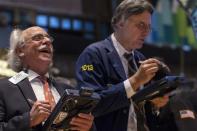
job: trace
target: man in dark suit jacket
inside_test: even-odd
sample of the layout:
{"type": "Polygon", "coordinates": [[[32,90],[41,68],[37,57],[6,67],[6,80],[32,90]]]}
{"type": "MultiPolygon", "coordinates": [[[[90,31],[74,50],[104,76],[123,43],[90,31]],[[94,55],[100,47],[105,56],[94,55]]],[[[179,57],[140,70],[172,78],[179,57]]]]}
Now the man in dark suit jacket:
{"type": "MultiPolygon", "coordinates": [[[[24,30],[14,30],[11,35],[10,40],[9,65],[18,73],[13,77],[0,80],[0,131],[26,131],[30,130],[37,131],[41,131],[43,122],[47,119],[53,109],[55,103],[57,103],[64,90],[68,86],[62,85],[60,86],[59,84],[52,81],[45,81],[49,78],[48,71],[52,62],[53,51],[52,44],[53,39],[49,36],[45,30],[39,27],[31,27],[24,30]]],[[[79,113],[78,115],[71,120],[70,124],[71,130],[75,130],[86,131],[90,130],[93,120],[93,116],[90,114],[79,113]]]]}
{"type": "Polygon", "coordinates": [[[152,58],[148,59],[145,59],[144,55],[139,52],[135,49],[141,48],[147,35],[149,34],[150,30],[151,20],[151,16],[153,9],[151,5],[147,1],[143,0],[125,0],[117,7],[112,20],[112,25],[114,29],[114,32],[111,36],[104,40],[90,45],[82,52],[77,61],[76,66],[76,75],[78,82],[80,86],[85,86],[93,88],[97,92],[101,95],[101,100],[98,105],[94,112],[95,118],[95,123],[98,131],[136,131],[147,130],[147,128],[143,129],[139,129],[140,126],[136,127],[136,119],[134,111],[133,102],[131,98],[133,94],[154,77],[159,68],[160,62],[156,59],[152,58]],[[132,54],[133,56],[132,62],[133,66],[130,66],[129,61],[125,58],[125,54],[132,54]],[[132,73],[128,72],[131,70],[132,73]],[[131,67],[132,69],[127,69],[131,67]]]}
{"type": "Polygon", "coordinates": [[[168,113],[167,111],[163,113],[165,115],[162,117],[166,118],[168,116],[165,116],[171,114],[172,118],[170,119],[174,120],[175,126],[176,124],[177,131],[197,131],[197,94],[197,88],[185,85],[182,90],[172,97],[170,101],[169,102],[169,109],[168,113]]]}
{"type": "Polygon", "coordinates": [[[179,87],[179,88],[170,99],[168,103],[160,112],[159,118],[158,121],[162,128],[159,128],[159,131],[166,131],[164,130],[168,129],[168,131],[197,131],[197,89],[196,87],[192,87],[191,85],[184,84],[183,86],[179,87]]]}
{"type": "MultiPolygon", "coordinates": [[[[32,88],[28,79],[29,78],[26,78],[18,83],[16,84],[14,84],[7,79],[9,78],[5,78],[0,80],[0,106],[0,122],[1,120],[0,126],[0,130],[3,131],[13,130],[22,131],[27,131],[30,129],[29,124],[30,120],[29,111],[30,111],[32,107],[32,103],[29,101],[27,100],[37,101],[37,99],[32,88]]],[[[61,96],[64,91],[65,88],[70,88],[66,85],[60,84],[53,82],[54,87],[55,87],[60,95],[61,96]]],[[[36,131],[40,131],[42,130],[42,126],[40,123],[39,125],[32,128],[33,129],[36,131]]]]}

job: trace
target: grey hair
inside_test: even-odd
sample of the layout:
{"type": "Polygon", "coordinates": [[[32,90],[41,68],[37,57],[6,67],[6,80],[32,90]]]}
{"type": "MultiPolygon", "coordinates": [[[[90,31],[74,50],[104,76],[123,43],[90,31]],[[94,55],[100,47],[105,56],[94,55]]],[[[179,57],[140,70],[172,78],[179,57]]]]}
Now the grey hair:
{"type": "Polygon", "coordinates": [[[143,13],[145,11],[147,11],[151,13],[152,14],[154,9],[153,7],[148,1],[144,0],[123,0],[116,9],[113,16],[111,20],[111,24],[114,30],[117,28],[116,25],[121,19],[125,19],[124,20],[128,19],[131,15],[135,15],[143,13]]]}
{"type": "Polygon", "coordinates": [[[19,48],[23,46],[24,44],[24,38],[22,36],[22,30],[18,29],[14,29],[11,33],[10,38],[10,48],[8,54],[8,63],[11,69],[12,69],[17,72],[20,72],[23,68],[22,63],[19,57],[16,52],[17,48],[19,48]]]}

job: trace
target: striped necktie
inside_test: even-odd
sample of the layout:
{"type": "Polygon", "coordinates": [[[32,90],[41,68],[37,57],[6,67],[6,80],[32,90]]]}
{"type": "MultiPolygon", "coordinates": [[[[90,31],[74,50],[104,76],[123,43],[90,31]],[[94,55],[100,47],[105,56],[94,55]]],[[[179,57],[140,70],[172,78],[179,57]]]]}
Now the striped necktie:
{"type": "Polygon", "coordinates": [[[125,53],[124,56],[125,58],[128,62],[128,75],[129,77],[134,74],[137,70],[137,68],[135,64],[135,61],[133,53],[128,54],[130,53],[125,53]]]}
{"type": "MultiPolygon", "coordinates": [[[[132,112],[131,117],[132,117],[131,120],[133,122],[135,122],[135,119],[137,119],[137,131],[149,131],[148,127],[147,127],[143,109],[144,104],[140,105],[137,105],[137,104],[133,102],[135,112],[135,116],[132,112]]],[[[137,70],[137,67],[136,62],[138,61],[136,61],[133,53],[127,54],[129,53],[125,53],[124,56],[125,58],[128,62],[128,77],[132,76],[137,70]]]]}

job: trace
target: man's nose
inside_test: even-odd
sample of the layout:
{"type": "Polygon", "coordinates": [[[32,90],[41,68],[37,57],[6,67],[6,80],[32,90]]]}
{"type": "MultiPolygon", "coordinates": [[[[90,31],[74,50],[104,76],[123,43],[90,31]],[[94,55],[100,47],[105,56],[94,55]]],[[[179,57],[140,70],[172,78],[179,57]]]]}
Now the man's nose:
{"type": "Polygon", "coordinates": [[[52,43],[52,40],[48,37],[45,36],[43,39],[44,42],[48,42],[52,43]]]}
{"type": "Polygon", "coordinates": [[[146,37],[151,33],[149,31],[145,30],[142,32],[142,36],[146,37]]]}

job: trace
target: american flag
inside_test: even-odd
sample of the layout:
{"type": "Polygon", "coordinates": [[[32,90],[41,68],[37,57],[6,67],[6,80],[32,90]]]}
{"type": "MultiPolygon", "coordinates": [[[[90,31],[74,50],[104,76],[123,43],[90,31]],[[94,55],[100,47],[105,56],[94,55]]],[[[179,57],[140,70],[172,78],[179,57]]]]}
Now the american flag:
{"type": "Polygon", "coordinates": [[[195,115],[193,111],[189,110],[180,110],[180,118],[182,119],[186,118],[190,118],[195,119],[195,115]]]}

